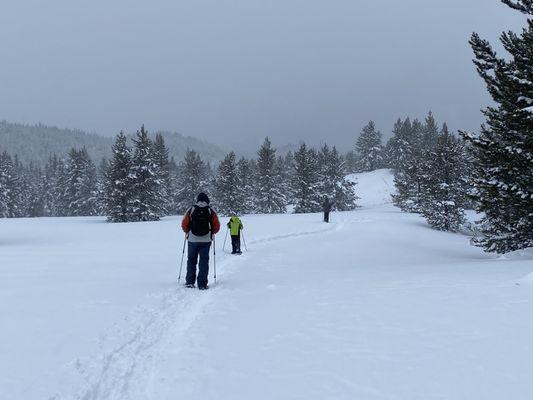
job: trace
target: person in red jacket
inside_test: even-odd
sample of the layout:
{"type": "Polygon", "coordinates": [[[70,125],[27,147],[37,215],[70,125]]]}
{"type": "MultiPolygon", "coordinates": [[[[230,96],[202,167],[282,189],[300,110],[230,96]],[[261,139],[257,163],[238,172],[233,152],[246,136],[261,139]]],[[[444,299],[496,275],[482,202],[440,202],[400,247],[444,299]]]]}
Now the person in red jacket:
{"type": "Polygon", "coordinates": [[[210,247],[213,240],[213,236],[219,232],[220,228],[220,223],[217,214],[209,205],[210,201],[208,197],[205,193],[200,193],[197,197],[197,203],[187,211],[182,221],[181,227],[187,235],[188,241],[188,253],[187,264],[186,287],[194,287],[196,281],[200,290],[208,289],[209,257],[210,247]],[[197,268],[198,264],[198,276],[196,276],[197,268]]]}

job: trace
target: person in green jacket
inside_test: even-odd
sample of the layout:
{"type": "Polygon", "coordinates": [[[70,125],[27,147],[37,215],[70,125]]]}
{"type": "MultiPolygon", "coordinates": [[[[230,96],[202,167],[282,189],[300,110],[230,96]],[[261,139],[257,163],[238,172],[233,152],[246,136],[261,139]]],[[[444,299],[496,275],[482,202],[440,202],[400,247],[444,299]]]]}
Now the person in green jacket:
{"type": "Polygon", "coordinates": [[[240,232],[243,228],[243,224],[239,217],[235,214],[233,214],[228,222],[227,226],[230,231],[232,246],[232,254],[242,254],[241,249],[240,236],[240,232]]]}

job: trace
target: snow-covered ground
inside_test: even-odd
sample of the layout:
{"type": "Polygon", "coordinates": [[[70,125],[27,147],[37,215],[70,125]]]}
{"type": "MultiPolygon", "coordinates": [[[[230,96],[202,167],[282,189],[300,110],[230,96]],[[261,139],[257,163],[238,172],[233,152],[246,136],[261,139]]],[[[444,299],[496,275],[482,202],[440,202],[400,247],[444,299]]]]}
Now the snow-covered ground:
{"type": "Polygon", "coordinates": [[[322,224],[319,214],[301,215],[245,216],[245,236],[249,251],[239,258],[221,252],[224,236],[219,234],[217,259],[218,285],[205,293],[176,286],[183,234],[178,229],[179,218],[169,218],[157,223],[109,224],[98,218],[0,220],[0,400],[62,399],[158,399],[409,399],[512,399],[533,399],[533,317],[533,253],[527,250],[502,257],[486,254],[468,244],[468,237],[431,230],[419,216],[402,213],[387,203],[393,180],[387,170],[357,176],[361,208],[351,213],[334,213],[331,225],[322,224]]]}

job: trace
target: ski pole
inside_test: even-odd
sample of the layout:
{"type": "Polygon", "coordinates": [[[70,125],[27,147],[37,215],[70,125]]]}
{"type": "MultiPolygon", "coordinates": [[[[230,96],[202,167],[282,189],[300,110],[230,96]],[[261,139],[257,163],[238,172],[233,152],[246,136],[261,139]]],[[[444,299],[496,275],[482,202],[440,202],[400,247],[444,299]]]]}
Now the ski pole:
{"type": "Polygon", "coordinates": [[[178,285],[180,282],[181,276],[183,263],[185,251],[185,246],[189,235],[185,234],[183,245],[182,255],[181,258],[179,274],[178,281],[178,285]]]}
{"type": "Polygon", "coordinates": [[[214,258],[213,256],[214,266],[214,283],[216,287],[216,285],[216,265],[216,244],[215,235],[213,235],[213,252],[214,258]]]}
{"type": "Polygon", "coordinates": [[[223,246],[223,252],[225,252],[225,247],[228,234],[229,228],[227,228],[224,241],[223,246]]]}
{"type": "Polygon", "coordinates": [[[244,233],[245,232],[241,231],[242,233],[243,243],[246,251],[248,252],[248,251],[245,239],[244,233]]]}

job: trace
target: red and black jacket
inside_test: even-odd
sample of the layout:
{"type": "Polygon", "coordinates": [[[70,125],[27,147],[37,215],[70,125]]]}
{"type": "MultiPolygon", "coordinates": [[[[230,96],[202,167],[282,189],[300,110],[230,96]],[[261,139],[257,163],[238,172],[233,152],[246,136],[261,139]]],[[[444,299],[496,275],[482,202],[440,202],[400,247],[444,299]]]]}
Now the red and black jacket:
{"type": "MultiPolygon", "coordinates": [[[[216,234],[219,232],[220,228],[220,222],[217,214],[212,208],[211,211],[211,219],[210,223],[211,227],[211,234],[216,234]]],[[[191,214],[192,208],[186,212],[181,224],[182,229],[185,233],[189,233],[190,231],[191,214]]]]}

